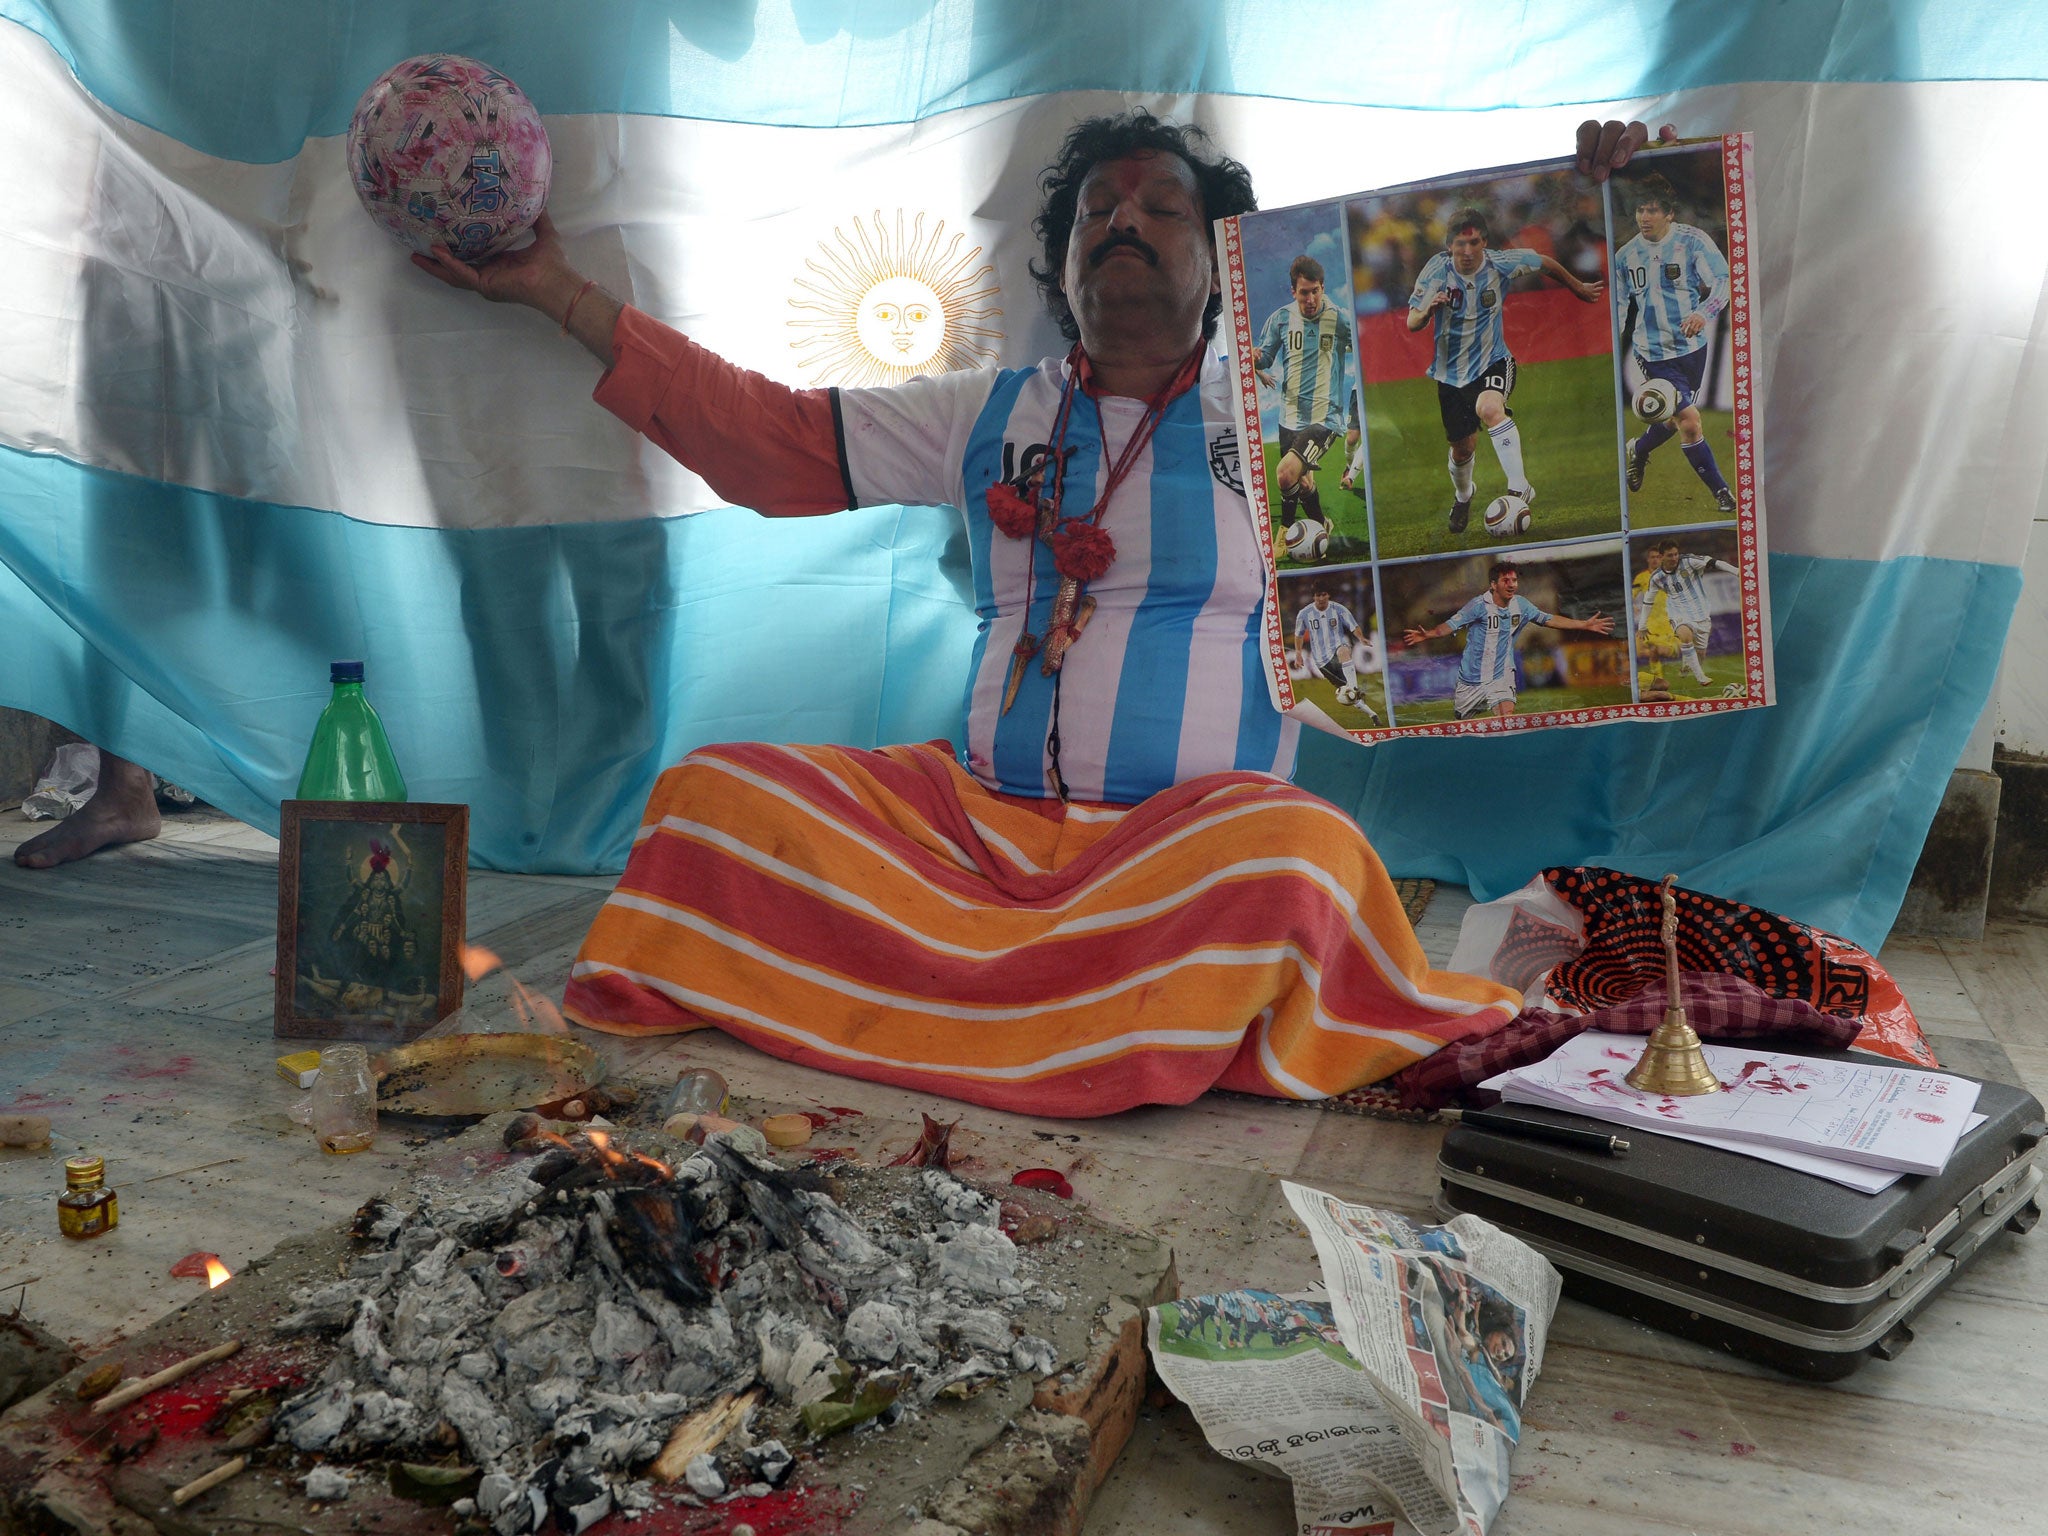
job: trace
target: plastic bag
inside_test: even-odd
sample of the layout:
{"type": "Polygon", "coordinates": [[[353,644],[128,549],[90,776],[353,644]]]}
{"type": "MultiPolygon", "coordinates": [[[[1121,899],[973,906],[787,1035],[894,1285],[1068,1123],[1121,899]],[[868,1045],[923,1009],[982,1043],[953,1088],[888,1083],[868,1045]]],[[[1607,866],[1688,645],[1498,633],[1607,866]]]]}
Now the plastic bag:
{"type": "MultiPolygon", "coordinates": [[[[1525,991],[1525,1007],[1541,1006],[1562,1013],[1583,1013],[1614,1006],[1664,977],[1660,883],[1605,868],[1549,868],[1516,893],[1469,909],[1449,969],[1488,977],[1525,991]]],[[[1860,1020],[1857,1049],[1932,1068],[1937,1061],[1899,987],[1873,956],[1847,940],[1756,907],[1679,888],[1677,947],[1682,970],[1737,975],[1773,997],[1799,999],[1828,1014],[1860,1020]]]]}
{"type": "Polygon", "coordinates": [[[96,791],[100,764],[98,747],[86,742],[73,742],[58,746],[34,787],[20,807],[28,819],[61,819],[71,814],[91,798],[96,791]]]}

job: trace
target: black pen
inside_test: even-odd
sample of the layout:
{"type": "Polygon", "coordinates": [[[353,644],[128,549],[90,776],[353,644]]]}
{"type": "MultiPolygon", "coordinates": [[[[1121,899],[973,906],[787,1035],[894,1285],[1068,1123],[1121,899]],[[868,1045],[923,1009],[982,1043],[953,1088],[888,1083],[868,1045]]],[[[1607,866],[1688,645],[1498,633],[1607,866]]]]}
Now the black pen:
{"type": "Polygon", "coordinates": [[[1479,1128],[1555,1142],[1609,1155],[1627,1151],[1630,1144],[1626,1139],[1601,1132],[1531,1120],[1484,1110],[1445,1109],[1438,1112],[1442,1118],[1453,1123],[1463,1123],[1479,1128]]]}

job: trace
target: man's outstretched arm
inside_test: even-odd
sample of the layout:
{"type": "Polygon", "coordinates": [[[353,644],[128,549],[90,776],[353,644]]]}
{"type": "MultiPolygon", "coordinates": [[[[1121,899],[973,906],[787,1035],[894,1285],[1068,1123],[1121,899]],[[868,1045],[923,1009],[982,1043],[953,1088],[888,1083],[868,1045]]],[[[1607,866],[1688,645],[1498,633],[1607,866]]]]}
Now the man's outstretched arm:
{"type": "Polygon", "coordinates": [[[1612,633],[1614,620],[1610,617],[1598,612],[1586,619],[1573,619],[1552,613],[1545,621],[1549,627],[1564,630],[1585,631],[1605,636],[1612,633]]]}
{"type": "Polygon", "coordinates": [[[829,390],[794,390],[730,363],[612,296],[570,264],[550,217],[540,216],[532,244],[471,266],[443,248],[412,257],[414,264],[443,282],[496,302],[522,304],[548,317],[608,367],[594,398],[700,476],[725,500],[772,516],[809,515],[845,509],[853,500],[841,456],[834,403],[829,390]]]}
{"type": "Polygon", "coordinates": [[[1544,254],[1541,258],[1543,274],[1564,287],[1583,302],[1594,302],[1602,296],[1605,290],[1604,280],[1582,281],[1553,257],[1544,254]]]}

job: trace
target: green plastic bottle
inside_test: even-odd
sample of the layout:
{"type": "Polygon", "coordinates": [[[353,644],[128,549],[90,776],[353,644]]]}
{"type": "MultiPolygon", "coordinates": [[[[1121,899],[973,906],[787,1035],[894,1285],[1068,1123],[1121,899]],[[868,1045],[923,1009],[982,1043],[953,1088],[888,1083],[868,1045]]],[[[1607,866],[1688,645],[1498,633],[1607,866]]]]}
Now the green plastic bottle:
{"type": "Polygon", "coordinates": [[[364,664],[360,661],[336,661],[331,664],[332,696],[318,720],[295,796],[301,800],[406,801],[405,784],[377,714],[363,694],[364,664]]]}

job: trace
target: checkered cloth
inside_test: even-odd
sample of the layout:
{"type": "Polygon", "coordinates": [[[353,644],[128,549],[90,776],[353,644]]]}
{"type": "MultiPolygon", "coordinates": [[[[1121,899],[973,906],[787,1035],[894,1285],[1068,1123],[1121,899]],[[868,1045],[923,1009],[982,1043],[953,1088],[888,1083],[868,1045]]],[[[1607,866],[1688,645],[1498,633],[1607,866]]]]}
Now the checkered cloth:
{"type": "MultiPolygon", "coordinates": [[[[1473,1089],[1476,1084],[1500,1072],[1543,1059],[1568,1040],[1591,1027],[1622,1034],[1648,1035],[1663,1018],[1666,984],[1660,979],[1620,1004],[1585,1014],[1568,1015],[1531,1008],[1491,1034],[1455,1041],[1376,1086],[1397,1090],[1403,1108],[1429,1111],[1455,1103],[1492,1104],[1499,1095],[1473,1089]]],[[[1775,1036],[1822,1048],[1844,1048],[1858,1036],[1861,1020],[1827,1015],[1803,1000],[1772,997],[1749,982],[1729,974],[1681,972],[1681,995],[1689,1023],[1704,1040],[1728,1040],[1775,1036]]]]}

